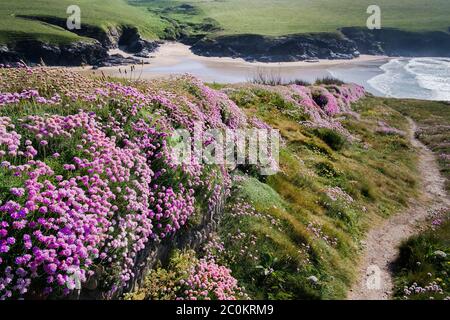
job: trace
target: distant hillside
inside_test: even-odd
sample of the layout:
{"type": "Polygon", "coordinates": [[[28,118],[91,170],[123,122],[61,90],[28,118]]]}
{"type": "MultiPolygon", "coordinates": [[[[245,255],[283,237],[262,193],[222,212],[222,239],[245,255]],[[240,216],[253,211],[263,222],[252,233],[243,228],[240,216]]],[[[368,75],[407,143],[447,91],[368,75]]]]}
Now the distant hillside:
{"type": "Polygon", "coordinates": [[[122,25],[136,26],[142,35],[150,39],[157,39],[163,35],[164,23],[157,17],[144,10],[130,6],[123,0],[40,0],[34,1],[20,0],[16,1],[0,0],[0,43],[5,43],[22,39],[33,39],[47,41],[52,43],[69,42],[81,39],[76,34],[66,29],[65,23],[69,15],[65,12],[70,5],[78,5],[81,10],[81,23],[86,25],[100,28],[106,31],[109,27],[116,27],[122,25]],[[63,27],[52,24],[29,19],[30,18],[41,18],[39,17],[49,18],[50,17],[62,19],[64,23],[63,27]]]}
{"type": "Polygon", "coordinates": [[[273,36],[292,34],[318,32],[334,32],[341,27],[365,27],[368,15],[366,11],[369,6],[375,4],[381,7],[382,21],[382,28],[396,28],[408,31],[447,31],[450,26],[450,2],[446,0],[432,0],[428,1],[418,0],[379,0],[375,2],[370,0],[244,0],[223,0],[219,1],[209,0],[129,0],[131,4],[147,7],[153,11],[183,22],[198,22],[200,18],[209,18],[215,20],[223,30],[218,33],[222,35],[239,34],[253,34],[273,36]],[[179,7],[184,4],[190,4],[194,9],[179,7]]]}
{"type": "Polygon", "coordinates": [[[0,0],[0,62],[23,60],[34,63],[44,62],[50,65],[79,65],[83,63],[101,65],[106,58],[106,49],[122,45],[131,53],[147,56],[156,46],[141,41],[176,40],[193,46],[193,51],[197,54],[207,56],[225,56],[266,62],[299,61],[313,58],[334,59],[350,59],[362,54],[401,56],[448,56],[450,52],[450,38],[449,29],[450,3],[445,0],[432,0],[425,3],[418,0],[381,0],[376,3],[381,7],[382,21],[382,30],[370,31],[365,27],[368,16],[366,9],[372,2],[368,0],[316,1],[294,0],[235,0],[213,1],[187,0],[97,0],[59,1],[55,0],[15,1],[0,0]],[[69,5],[78,5],[81,10],[81,30],[66,30],[66,10],[69,5]]]}

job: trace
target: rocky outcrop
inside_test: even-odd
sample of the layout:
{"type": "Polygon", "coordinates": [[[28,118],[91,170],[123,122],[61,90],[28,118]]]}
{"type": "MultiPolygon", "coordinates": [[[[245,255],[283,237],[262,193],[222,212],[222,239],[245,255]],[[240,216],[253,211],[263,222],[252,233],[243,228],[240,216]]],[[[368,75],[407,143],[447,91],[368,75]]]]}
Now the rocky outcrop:
{"type": "Polygon", "coordinates": [[[49,65],[78,66],[84,64],[89,64],[94,65],[106,58],[108,58],[107,49],[102,46],[98,41],[85,42],[81,41],[68,44],[50,44],[35,40],[22,40],[9,45],[5,45],[0,48],[0,63],[5,64],[21,61],[28,63],[39,63],[49,65]]]}
{"type": "Polygon", "coordinates": [[[248,61],[275,62],[285,62],[306,60],[314,58],[329,59],[350,59],[358,56],[359,54],[355,43],[337,34],[331,34],[324,33],[320,34],[315,34],[295,35],[280,37],[268,37],[256,35],[246,35],[224,36],[213,38],[204,38],[194,44],[191,49],[195,53],[202,56],[227,57],[242,58],[248,61]]]}
{"type": "Polygon", "coordinates": [[[113,55],[108,55],[108,57],[104,59],[99,60],[97,63],[93,64],[93,68],[96,69],[104,67],[120,66],[125,65],[130,65],[143,64],[142,60],[132,56],[126,57],[123,56],[119,54],[111,54],[113,55]]]}
{"type": "Polygon", "coordinates": [[[411,32],[386,28],[378,30],[369,30],[365,28],[343,28],[340,30],[345,37],[354,42],[360,53],[365,54],[396,56],[409,56],[420,57],[429,56],[446,57],[450,56],[450,33],[437,31],[433,32],[411,32]]]}
{"type": "Polygon", "coordinates": [[[444,32],[411,32],[394,29],[369,30],[368,28],[343,28],[337,33],[325,33],[293,35],[280,37],[268,37],[256,35],[242,35],[196,38],[186,38],[181,41],[192,46],[192,51],[199,55],[211,57],[227,57],[242,58],[248,61],[273,62],[280,62],[299,61],[311,59],[350,59],[365,54],[395,56],[433,56],[446,57],[450,56],[450,33],[444,32]]]}
{"type": "Polygon", "coordinates": [[[149,57],[150,53],[154,51],[158,48],[159,44],[158,42],[153,42],[142,39],[137,28],[131,27],[124,27],[120,30],[121,34],[118,40],[117,45],[125,51],[136,55],[140,57],[149,57]]]}

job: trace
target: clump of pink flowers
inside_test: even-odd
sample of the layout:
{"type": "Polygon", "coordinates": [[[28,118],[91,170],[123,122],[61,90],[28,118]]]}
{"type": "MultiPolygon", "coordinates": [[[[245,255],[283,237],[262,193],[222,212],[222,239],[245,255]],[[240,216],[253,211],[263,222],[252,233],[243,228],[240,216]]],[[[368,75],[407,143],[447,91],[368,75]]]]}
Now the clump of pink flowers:
{"type": "Polygon", "coordinates": [[[201,259],[196,265],[191,268],[188,278],[180,281],[182,295],[177,299],[184,300],[229,300],[244,299],[246,296],[238,285],[237,281],[231,274],[231,270],[224,266],[220,266],[213,260],[201,259]]]}
{"type": "MultiPolygon", "coordinates": [[[[244,129],[254,127],[270,129],[267,124],[255,118],[249,119],[225,93],[211,89],[193,77],[185,76],[175,82],[186,90],[183,95],[167,86],[153,88],[147,82],[128,85],[83,77],[67,70],[39,68],[4,68],[0,67],[0,174],[6,183],[0,191],[0,299],[69,295],[93,278],[101,283],[102,290],[113,291],[134,281],[136,263],[140,255],[152,244],[172,237],[185,227],[198,210],[213,210],[230,193],[231,177],[226,165],[207,165],[199,161],[177,165],[169,145],[175,130],[182,127],[192,133],[196,125],[203,129],[244,129]],[[25,110],[37,110],[36,114],[28,114],[25,110]]],[[[183,299],[231,299],[244,296],[228,269],[217,264],[211,256],[194,265],[185,283],[183,299]]],[[[318,126],[327,126],[345,131],[333,117],[365,93],[357,87],[345,87],[338,92],[320,88],[327,101],[323,106],[314,101],[311,89],[292,85],[285,94],[312,117],[311,122],[318,126]]],[[[247,206],[235,209],[234,215],[252,215],[267,219],[247,206]]],[[[271,224],[280,229],[280,222],[272,218],[271,224]]]]}
{"type": "Polygon", "coordinates": [[[318,86],[308,87],[294,84],[287,86],[270,86],[254,85],[250,88],[261,88],[278,94],[286,101],[291,103],[307,116],[308,120],[301,122],[305,125],[316,128],[326,128],[337,131],[351,140],[354,139],[350,134],[341,124],[336,117],[345,114],[357,115],[352,111],[351,104],[363,98],[366,94],[364,88],[355,84],[345,84],[341,86],[318,86]]]}
{"type": "Polygon", "coordinates": [[[318,239],[322,240],[329,245],[334,247],[338,245],[338,240],[336,237],[332,237],[330,236],[323,230],[321,225],[317,223],[310,222],[307,227],[307,231],[308,230],[313,234],[316,239],[318,239]]]}
{"type": "Polygon", "coordinates": [[[438,294],[443,295],[444,293],[443,289],[441,287],[437,282],[434,281],[423,287],[419,285],[416,283],[414,283],[410,286],[405,286],[403,292],[404,290],[404,299],[408,299],[410,296],[415,295],[428,293],[429,294],[438,294]]]}
{"type": "Polygon", "coordinates": [[[312,92],[313,98],[313,99],[318,106],[329,115],[331,116],[340,113],[341,111],[340,107],[337,100],[335,96],[325,88],[323,87],[315,87],[312,92]]]}
{"type": "Polygon", "coordinates": [[[325,192],[329,198],[333,201],[336,201],[341,200],[347,203],[353,203],[354,201],[354,199],[347,193],[339,187],[330,187],[326,189],[325,192]]]}
{"type": "Polygon", "coordinates": [[[9,104],[14,104],[26,100],[30,101],[34,100],[36,103],[43,104],[55,105],[61,103],[61,98],[59,94],[56,94],[50,98],[47,98],[40,96],[38,90],[25,90],[19,93],[0,93],[0,107],[9,104]]]}
{"type": "MultiPolygon", "coordinates": [[[[3,298],[9,297],[15,292],[26,293],[33,278],[41,278],[44,272],[47,294],[59,287],[65,295],[74,287],[73,278],[67,273],[75,268],[81,281],[86,281],[87,276],[93,275],[91,267],[95,261],[104,261],[107,265],[121,269],[119,283],[124,286],[133,275],[132,269],[136,255],[143,249],[148,241],[173,234],[185,224],[194,211],[194,190],[180,185],[167,187],[153,182],[162,173],[151,168],[152,158],[142,153],[152,140],[157,151],[158,134],[147,135],[144,143],[141,139],[125,140],[120,147],[115,137],[108,137],[93,113],[81,112],[68,117],[54,116],[44,118],[37,116],[28,116],[22,123],[23,133],[29,132],[36,137],[36,143],[26,140],[23,155],[25,162],[21,165],[14,165],[6,161],[2,162],[3,175],[15,176],[23,180],[23,188],[11,188],[9,200],[0,206],[2,234],[0,255],[3,259],[0,268],[4,266],[9,271],[6,278],[0,278],[0,292],[4,292],[3,298]],[[74,139],[74,134],[79,136],[78,155],[70,158],[70,163],[64,163],[58,173],[43,161],[34,159],[47,148],[58,148],[57,139],[74,139]]],[[[55,150],[63,153],[69,150],[55,150]]]]}
{"type": "MultiPolygon", "coordinates": [[[[126,286],[134,277],[137,257],[154,241],[161,241],[172,236],[185,226],[198,209],[198,202],[206,203],[207,208],[212,209],[230,189],[231,179],[225,167],[195,163],[179,165],[174,163],[167,142],[176,127],[192,130],[197,123],[204,128],[244,128],[252,125],[236,105],[223,93],[210,89],[192,77],[184,77],[178,81],[191,88],[198,94],[191,98],[169,91],[156,91],[140,84],[135,87],[87,79],[63,70],[64,77],[57,75],[53,69],[1,69],[0,92],[0,104],[9,108],[25,104],[44,109],[59,105],[65,110],[73,104],[83,106],[83,110],[74,110],[67,116],[45,113],[12,119],[6,116],[0,116],[0,172],[3,178],[14,183],[9,189],[0,192],[0,299],[17,298],[29,296],[67,295],[83,286],[91,278],[101,279],[103,288],[114,290],[126,286]],[[105,117],[104,108],[109,108],[105,117]]],[[[224,284],[211,289],[217,297],[228,297],[236,289],[227,270],[212,263],[202,262],[200,270],[214,279],[221,276],[224,284]]]]}

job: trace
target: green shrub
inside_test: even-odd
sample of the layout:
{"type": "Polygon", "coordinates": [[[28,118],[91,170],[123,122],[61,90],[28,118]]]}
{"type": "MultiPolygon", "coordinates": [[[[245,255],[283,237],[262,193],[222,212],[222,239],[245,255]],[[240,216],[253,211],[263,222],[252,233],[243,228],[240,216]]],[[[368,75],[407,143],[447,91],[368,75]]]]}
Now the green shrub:
{"type": "Polygon", "coordinates": [[[346,144],[347,141],[346,138],[339,133],[333,130],[326,128],[321,128],[314,131],[315,135],[321,139],[331,148],[336,151],[340,151],[346,144]]]}
{"type": "Polygon", "coordinates": [[[342,85],[346,83],[334,77],[329,76],[318,79],[317,79],[315,83],[317,85],[342,85]]]}
{"type": "Polygon", "coordinates": [[[325,177],[330,178],[339,176],[339,172],[336,170],[335,169],[332,163],[328,161],[323,161],[315,164],[315,168],[318,175],[322,177],[325,177]]]}
{"type": "Polygon", "coordinates": [[[154,270],[152,270],[146,278],[143,285],[139,289],[134,292],[130,293],[125,296],[125,300],[175,300],[177,297],[177,292],[179,289],[179,284],[180,280],[187,278],[189,273],[189,269],[194,265],[196,261],[195,252],[191,251],[184,252],[176,251],[172,255],[168,267],[164,268],[160,266],[154,270]]]}

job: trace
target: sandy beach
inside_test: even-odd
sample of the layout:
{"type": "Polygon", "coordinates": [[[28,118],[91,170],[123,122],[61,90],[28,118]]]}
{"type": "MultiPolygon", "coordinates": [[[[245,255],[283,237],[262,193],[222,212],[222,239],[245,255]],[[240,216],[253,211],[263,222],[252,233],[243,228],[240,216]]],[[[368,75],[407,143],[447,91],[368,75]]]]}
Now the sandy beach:
{"type": "MultiPolygon", "coordinates": [[[[176,42],[167,42],[160,46],[160,47],[156,52],[152,54],[152,58],[141,59],[152,64],[152,66],[158,67],[174,65],[185,59],[202,62],[208,64],[222,64],[226,67],[232,65],[235,67],[278,67],[288,68],[297,67],[306,67],[331,66],[381,60],[389,58],[385,56],[381,56],[361,55],[360,57],[350,60],[330,60],[318,59],[313,62],[300,61],[296,62],[267,63],[259,62],[249,62],[239,58],[217,57],[206,57],[195,55],[189,48],[189,46],[176,42]]],[[[131,55],[126,53],[119,49],[110,50],[110,54],[120,54],[126,57],[131,55]]]]}
{"type": "MultiPolygon", "coordinates": [[[[357,82],[369,87],[367,81],[379,72],[378,67],[388,61],[389,57],[364,55],[351,60],[316,60],[312,62],[301,61],[297,62],[270,63],[248,62],[242,59],[210,57],[199,56],[192,53],[188,46],[174,42],[166,42],[149,58],[142,58],[143,64],[133,66],[135,71],[131,71],[131,66],[109,67],[93,70],[89,68],[83,68],[82,72],[98,74],[102,73],[109,76],[137,79],[154,79],[174,76],[189,73],[207,82],[234,83],[249,81],[257,75],[262,73],[272,77],[280,78],[286,81],[300,79],[311,82],[326,76],[337,76],[348,82],[357,82]],[[370,69],[368,75],[365,69],[370,69]],[[362,72],[358,75],[357,69],[362,72]]],[[[110,54],[120,54],[126,57],[130,55],[118,49],[110,50],[110,54]]]]}

